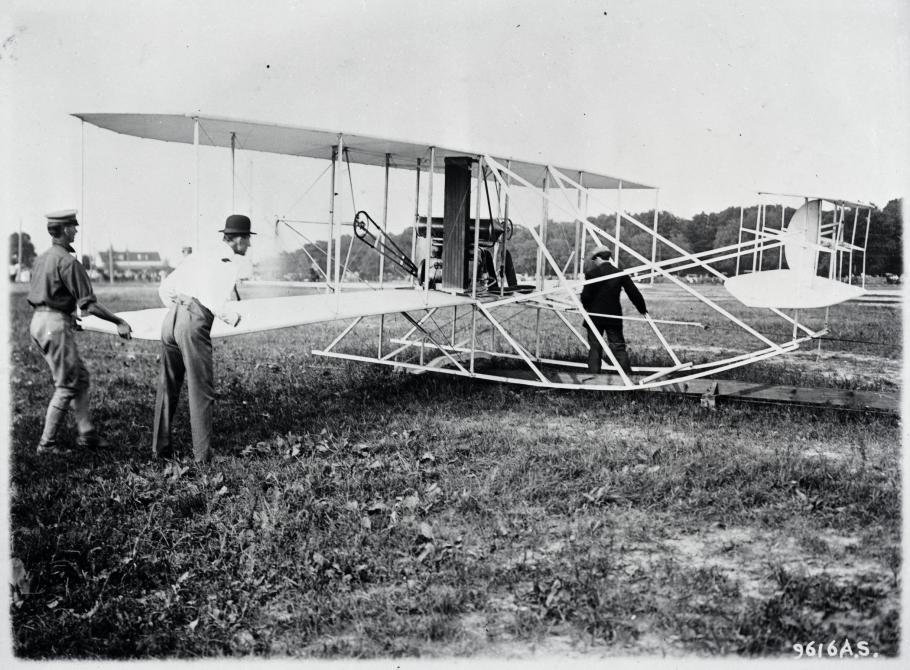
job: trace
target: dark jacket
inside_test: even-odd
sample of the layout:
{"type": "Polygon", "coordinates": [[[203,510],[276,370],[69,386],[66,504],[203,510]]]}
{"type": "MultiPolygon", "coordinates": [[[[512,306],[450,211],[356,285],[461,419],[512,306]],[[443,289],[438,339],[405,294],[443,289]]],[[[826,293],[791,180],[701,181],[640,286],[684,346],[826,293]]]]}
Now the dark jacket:
{"type": "MultiPolygon", "coordinates": [[[[609,314],[621,316],[620,293],[623,289],[640,314],[645,314],[647,310],[645,301],[640,291],[627,274],[584,286],[581,295],[581,302],[586,311],[597,314],[609,314]]],[[[592,279],[618,272],[618,268],[611,262],[605,262],[585,274],[585,279],[592,279]]],[[[604,322],[615,325],[616,321],[599,317],[591,317],[596,326],[601,327],[604,322]]]]}

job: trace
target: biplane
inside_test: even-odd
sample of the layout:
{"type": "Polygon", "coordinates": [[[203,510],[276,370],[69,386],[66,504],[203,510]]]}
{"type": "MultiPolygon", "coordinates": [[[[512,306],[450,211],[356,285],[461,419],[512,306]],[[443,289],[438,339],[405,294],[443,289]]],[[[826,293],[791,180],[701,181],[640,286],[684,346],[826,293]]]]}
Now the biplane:
{"type": "MultiPolygon", "coordinates": [[[[197,115],[75,114],[82,122],[117,133],[155,140],[231,149],[279,154],[328,162],[331,169],[325,258],[316,262],[326,290],[309,295],[245,300],[235,305],[243,320],[236,329],[217,321],[211,333],[214,338],[329,321],[345,322],[335,339],[313,354],[425,372],[548,388],[616,391],[696,388],[695,381],[789,353],[828,333],[828,308],[864,294],[865,249],[873,205],[841,199],[799,196],[799,206],[772,222],[771,207],[760,205],[749,222],[741,215],[737,242],[692,254],[659,231],[656,187],[598,172],[433,145],[338,132],[197,115]],[[676,342],[676,333],[704,325],[656,318],[649,314],[623,317],[641,329],[631,341],[638,346],[647,337],[660,353],[627,375],[599,333],[605,373],[587,374],[585,323],[596,331],[578,296],[585,285],[625,274],[648,286],[668,285],[714,314],[753,344],[747,351],[726,352],[703,348],[696,355],[676,342]],[[389,172],[411,172],[414,182],[411,249],[401,248],[388,232],[389,172]],[[385,187],[376,200],[342,221],[343,173],[350,179],[354,166],[383,171],[385,187]],[[367,244],[379,255],[379,281],[354,290],[347,288],[341,241],[346,229],[351,243],[367,244]],[[536,267],[519,281],[511,257],[512,232],[521,228],[536,244],[536,267]],[[588,250],[607,245],[621,262],[615,273],[585,280],[582,264],[588,250]],[[640,221],[622,208],[623,194],[654,192],[653,221],[640,221]],[[557,217],[574,224],[572,240],[559,240],[570,255],[556,259],[549,228],[557,217]],[[365,320],[378,321],[379,337],[368,347],[345,348],[365,320]],[[730,298],[721,300],[686,279],[694,270],[724,285],[730,298]],[[409,282],[405,287],[384,285],[384,264],[395,265],[409,282]],[[581,356],[562,356],[549,344],[561,337],[585,353],[581,356]],[[801,317],[811,310],[825,310],[823,326],[813,325],[801,317]],[[596,225],[589,211],[608,212],[608,225],[596,225]],[[736,264],[733,274],[717,269],[723,262],[736,264]]],[[[134,338],[158,340],[163,307],[119,314],[133,326],[134,338]]],[[[113,332],[109,323],[88,316],[81,321],[85,330],[113,332]]]]}

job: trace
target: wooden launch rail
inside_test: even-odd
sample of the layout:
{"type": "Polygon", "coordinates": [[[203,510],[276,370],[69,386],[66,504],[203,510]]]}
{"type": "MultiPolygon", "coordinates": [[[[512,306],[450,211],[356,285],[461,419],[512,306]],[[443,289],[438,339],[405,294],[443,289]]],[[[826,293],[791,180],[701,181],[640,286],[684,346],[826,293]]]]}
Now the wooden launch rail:
{"type": "MultiPolygon", "coordinates": [[[[705,378],[640,390],[644,392],[658,392],[698,396],[703,406],[714,407],[717,398],[728,398],[746,401],[787,403],[829,407],[852,410],[867,410],[892,413],[900,413],[900,398],[898,393],[891,393],[830,388],[818,388],[775,385],[734,380],[717,380],[705,378]]],[[[548,378],[555,384],[607,385],[622,383],[617,375],[603,374],[595,375],[585,372],[557,372],[547,371],[548,378]]],[[[484,373],[506,376],[525,377],[525,370],[494,370],[484,369],[484,373]]]]}

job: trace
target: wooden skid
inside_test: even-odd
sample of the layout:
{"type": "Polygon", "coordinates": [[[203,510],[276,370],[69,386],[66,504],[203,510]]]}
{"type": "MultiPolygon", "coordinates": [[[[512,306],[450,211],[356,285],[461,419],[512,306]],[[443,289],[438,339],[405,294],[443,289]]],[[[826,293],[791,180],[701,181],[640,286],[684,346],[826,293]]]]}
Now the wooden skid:
{"type": "MultiPolygon", "coordinates": [[[[872,410],[899,413],[900,399],[898,394],[868,391],[857,391],[844,389],[783,386],[733,380],[716,380],[704,378],[652,388],[634,389],[646,392],[657,392],[683,394],[703,398],[713,403],[713,399],[720,397],[767,402],[778,402],[825,406],[857,410],[872,410]]],[[[548,377],[555,383],[598,385],[620,384],[621,380],[617,375],[605,374],[593,375],[584,371],[548,372],[548,377]]],[[[527,370],[487,369],[485,373],[498,376],[520,378],[530,378],[534,375],[527,370]]]]}

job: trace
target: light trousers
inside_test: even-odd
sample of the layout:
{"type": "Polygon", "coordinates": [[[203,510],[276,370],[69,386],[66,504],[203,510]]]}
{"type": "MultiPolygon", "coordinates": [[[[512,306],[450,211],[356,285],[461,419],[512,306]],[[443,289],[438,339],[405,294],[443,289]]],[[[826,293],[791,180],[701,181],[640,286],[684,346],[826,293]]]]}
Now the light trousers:
{"type": "Polygon", "coordinates": [[[47,410],[40,445],[54,444],[60,428],[65,422],[68,409],[72,406],[80,435],[94,430],[89,411],[89,392],[90,380],[88,371],[79,355],[73,316],[62,312],[37,308],[34,313],[30,325],[30,334],[33,341],[40,350],[52,373],[55,389],[47,410]]]}

